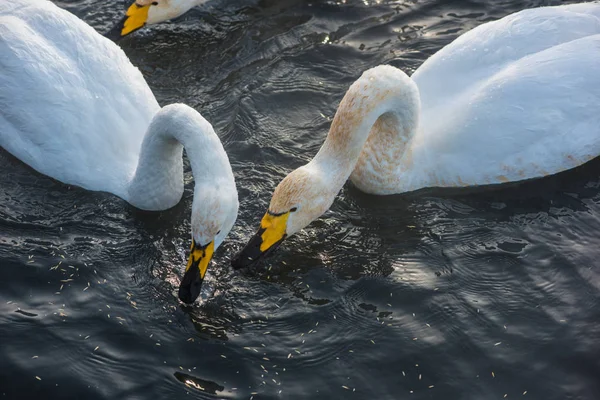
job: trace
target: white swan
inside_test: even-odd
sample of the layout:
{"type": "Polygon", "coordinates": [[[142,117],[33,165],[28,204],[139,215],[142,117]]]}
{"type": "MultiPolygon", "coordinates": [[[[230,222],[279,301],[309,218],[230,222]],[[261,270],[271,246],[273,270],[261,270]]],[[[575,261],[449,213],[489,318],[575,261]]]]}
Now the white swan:
{"type": "Polygon", "coordinates": [[[132,65],[120,48],[73,15],[44,0],[13,0],[0,3],[0,146],[38,171],[63,182],[91,190],[112,192],[138,208],[146,210],[165,210],[180,202],[184,190],[182,152],[184,146],[190,162],[195,181],[191,220],[192,234],[192,250],[179,293],[181,301],[192,302],[198,296],[202,279],[212,256],[232,227],[237,217],[238,201],[234,179],[227,155],[212,127],[198,112],[182,104],[169,105],[161,109],[139,70],[132,65]]]}
{"type": "Polygon", "coordinates": [[[235,268],[250,265],[326,211],[348,178],[360,189],[368,193],[383,195],[411,191],[426,187],[443,187],[492,184],[529,179],[556,173],[580,165],[600,154],[600,3],[592,3],[526,10],[480,26],[465,34],[427,60],[410,78],[401,71],[390,66],[379,66],[367,71],[351,86],[342,100],[332,122],[326,141],[312,161],[289,174],[276,188],[259,230],[233,262],[235,268]]]}
{"type": "Polygon", "coordinates": [[[123,37],[145,26],[162,22],[179,17],[194,7],[203,4],[209,0],[136,0],[128,9],[123,19],[114,27],[108,35],[112,38],[123,37]]]}

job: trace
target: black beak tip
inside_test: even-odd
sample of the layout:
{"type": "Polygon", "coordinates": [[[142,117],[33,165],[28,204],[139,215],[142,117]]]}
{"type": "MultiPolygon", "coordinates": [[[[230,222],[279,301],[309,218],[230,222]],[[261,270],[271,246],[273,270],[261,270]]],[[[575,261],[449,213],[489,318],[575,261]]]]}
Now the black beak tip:
{"type": "Polygon", "coordinates": [[[116,42],[123,38],[121,34],[122,31],[124,27],[125,22],[127,18],[127,15],[120,20],[107,32],[103,35],[114,42],[116,42]]]}
{"type": "Polygon", "coordinates": [[[178,297],[183,303],[190,304],[194,303],[199,296],[201,289],[201,282],[195,282],[188,286],[180,286],[179,288],[178,297]]]}
{"type": "Polygon", "coordinates": [[[244,256],[243,251],[239,253],[231,260],[231,264],[234,269],[237,270],[247,267],[251,265],[256,262],[256,261],[244,256]]]}
{"type": "Polygon", "coordinates": [[[195,266],[191,266],[184,276],[180,284],[178,292],[178,296],[181,301],[187,304],[191,304],[196,301],[200,294],[203,280],[200,276],[199,269],[195,266]]]}
{"type": "Polygon", "coordinates": [[[120,24],[116,24],[118,25],[113,26],[109,31],[104,34],[104,36],[114,42],[118,42],[122,37],[121,36],[122,25],[120,24]]]}
{"type": "Polygon", "coordinates": [[[259,231],[248,243],[241,252],[240,252],[231,260],[232,267],[237,270],[242,268],[251,267],[255,265],[268,256],[278,248],[286,236],[274,244],[264,252],[260,249],[262,241],[259,231]]]}

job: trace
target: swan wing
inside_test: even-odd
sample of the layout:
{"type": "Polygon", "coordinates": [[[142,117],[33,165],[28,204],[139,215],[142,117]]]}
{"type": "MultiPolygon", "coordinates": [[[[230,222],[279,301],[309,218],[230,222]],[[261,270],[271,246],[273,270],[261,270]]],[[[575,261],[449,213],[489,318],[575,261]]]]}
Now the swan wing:
{"type": "Polygon", "coordinates": [[[563,6],[535,8],[514,13],[499,20],[483,24],[462,35],[439,51],[422,64],[412,76],[419,88],[424,113],[434,112],[437,107],[445,107],[463,93],[471,91],[473,86],[477,86],[490,79],[509,65],[523,58],[561,44],[584,37],[600,33],[600,3],[585,3],[563,6]]]}
{"type": "Polygon", "coordinates": [[[498,183],[538,177],[559,172],[579,165],[600,154],[600,51],[600,33],[581,37],[523,57],[506,65],[492,75],[474,82],[445,104],[422,112],[423,125],[415,140],[415,146],[424,156],[423,162],[428,163],[440,186],[498,183]]]}
{"type": "Polygon", "coordinates": [[[66,183],[78,185],[90,190],[104,190],[119,194],[135,170],[142,141],[151,119],[159,107],[152,93],[138,69],[133,66],[120,48],[73,15],[48,1],[30,0],[13,0],[0,3],[0,145],[14,155],[38,171],[66,183]]]}

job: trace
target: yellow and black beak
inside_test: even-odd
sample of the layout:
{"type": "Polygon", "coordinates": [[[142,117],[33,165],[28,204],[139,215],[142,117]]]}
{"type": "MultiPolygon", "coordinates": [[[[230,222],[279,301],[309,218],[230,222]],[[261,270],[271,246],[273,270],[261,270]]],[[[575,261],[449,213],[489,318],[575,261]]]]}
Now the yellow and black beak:
{"type": "Polygon", "coordinates": [[[148,14],[151,4],[139,5],[135,2],[128,8],[125,15],[105,36],[112,40],[117,40],[145,26],[146,22],[148,18],[148,14]]]}
{"type": "Polygon", "coordinates": [[[257,232],[250,240],[244,248],[232,261],[232,265],[234,269],[239,269],[245,267],[252,266],[276,249],[287,236],[286,232],[287,222],[290,212],[280,213],[279,214],[268,211],[261,220],[261,225],[257,232]]]}
{"type": "Polygon", "coordinates": [[[190,304],[194,302],[198,297],[200,293],[203,280],[210,262],[212,258],[214,250],[214,241],[202,246],[197,245],[194,239],[192,242],[191,252],[185,272],[184,276],[180,284],[178,296],[182,302],[190,304]]]}

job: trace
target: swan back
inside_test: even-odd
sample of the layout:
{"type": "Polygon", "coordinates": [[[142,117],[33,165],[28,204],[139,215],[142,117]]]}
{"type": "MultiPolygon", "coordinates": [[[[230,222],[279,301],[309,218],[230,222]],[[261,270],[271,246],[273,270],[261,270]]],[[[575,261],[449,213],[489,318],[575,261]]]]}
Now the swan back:
{"type": "Polygon", "coordinates": [[[476,86],[489,79],[508,66],[522,58],[577,39],[600,33],[600,3],[595,3],[537,8],[524,10],[495,21],[483,24],[462,35],[429,58],[416,70],[412,77],[419,87],[422,109],[433,112],[437,106],[445,107],[463,93],[468,93],[476,86]]]}
{"type": "Polygon", "coordinates": [[[575,167],[600,154],[600,112],[600,73],[600,3],[588,3],[526,10],[480,26],[463,35],[431,57],[412,75],[421,93],[422,111],[419,131],[412,143],[415,163],[426,167],[429,176],[425,186],[456,186],[490,184],[540,177],[575,167]]]}
{"type": "Polygon", "coordinates": [[[480,83],[445,107],[424,111],[423,127],[412,144],[421,157],[420,162],[429,166],[430,176],[429,186],[451,186],[493,184],[545,176],[578,166],[600,154],[600,75],[597,70],[600,63],[600,34],[574,40],[522,58],[480,83]]]}
{"type": "Polygon", "coordinates": [[[135,173],[141,145],[147,128],[159,106],[138,69],[131,64],[121,49],[78,18],[47,1],[15,0],[0,3],[0,124],[0,145],[36,170],[66,183],[82,186],[87,189],[109,191],[123,197],[126,184],[135,173]]]}

